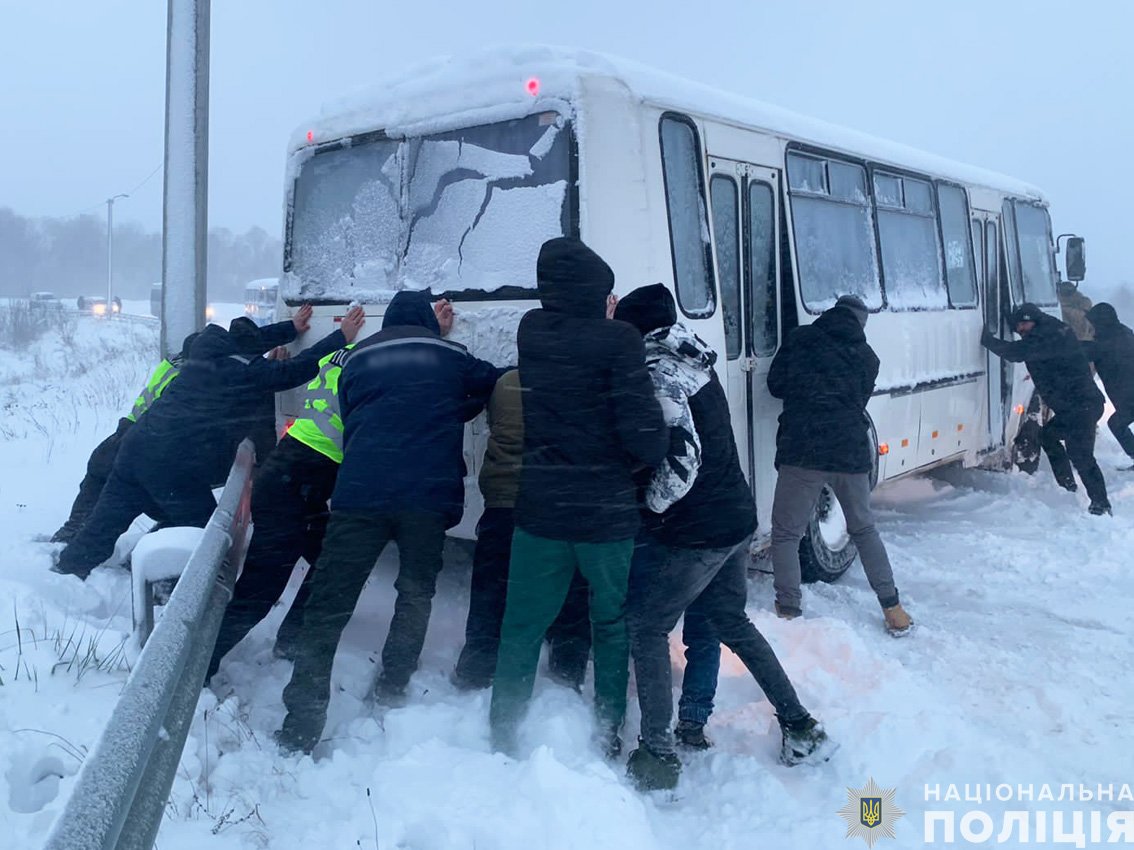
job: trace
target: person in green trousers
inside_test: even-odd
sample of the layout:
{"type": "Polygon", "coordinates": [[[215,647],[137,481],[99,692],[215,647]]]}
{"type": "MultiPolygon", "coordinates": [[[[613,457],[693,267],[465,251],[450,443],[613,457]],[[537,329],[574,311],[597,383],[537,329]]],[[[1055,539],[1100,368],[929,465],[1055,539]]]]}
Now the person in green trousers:
{"type": "Polygon", "coordinates": [[[537,285],[542,308],[525,314],[518,331],[518,362],[523,401],[524,443],[507,597],[492,693],[490,720],[493,748],[511,754],[517,753],[517,733],[532,693],[542,637],[560,610],[576,568],[588,582],[593,644],[597,739],[605,754],[612,757],[621,751],[619,732],[625,714],[629,650],[625,619],[625,602],[633,542],[639,527],[634,471],[657,465],[666,457],[670,437],[647,370],[641,336],[631,325],[606,319],[607,300],[614,286],[614,273],[600,257],[579,240],[564,237],[543,244],[537,264],[537,285]]]}

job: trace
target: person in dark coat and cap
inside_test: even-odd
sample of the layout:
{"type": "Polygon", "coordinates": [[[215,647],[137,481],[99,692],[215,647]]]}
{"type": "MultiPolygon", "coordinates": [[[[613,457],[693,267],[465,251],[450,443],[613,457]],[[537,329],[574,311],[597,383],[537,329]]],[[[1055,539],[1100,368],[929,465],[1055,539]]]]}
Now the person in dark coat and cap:
{"type": "Polygon", "coordinates": [[[56,571],[84,577],[113,553],[116,538],[142,513],[159,517],[172,526],[204,527],[216,506],[211,489],[225,479],[239,442],[250,434],[262,416],[264,394],[290,389],[310,380],[318,371],[318,359],[344,346],[362,324],[348,322],[291,360],[272,360],[263,356],[269,349],[290,342],[310,327],[311,307],[304,305],[292,319],[252,331],[238,322],[232,331],[209,324],[194,341],[180,373],[124,438],[110,477],[86,525],[60,555],[56,571]]]}
{"type": "MultiPolygon", "coordinates": [[[[1094,364],[1095,369],[1115,409],[1107,424],[1125,453],[1134,461],[1134,435],[1130,427],[1134,419],[1134,331],[1120,321],[1114,307],[1106,302],[1101,302],[1087,311],[1086,318],[1093,328],[1093,341],[1083,342],[1085,354],[1094,364]]],[[[1126,466],[1125,471],[1134,470],[1134,466],[1126,466]]]]}
{"type": "Polygon", "coordinates": [[[913,622],[901,604],[887,552],[875,525],[870,503],[870,475],[874,461],[866,406],[872,396],[880,364],[863,331],[870,312],[860,298],[844,294],[812,324],[793,329],[774,358],[766,381],[771,395],[784,401],[777,436],[777,481],[773,500],[771,553],[775,575],[776,613],[787,620],[802,614],[800,544],[824,487],[831,487],[846,518],[848,533],[856,545],[869,582],[883,611],[886,629],[893,637],[908,634],[913,622]]]}
{"type": "Polygon", "coordinates": [[[1057,482],[1063,488],[1075,493],[1077,487],[1072,467],[1079,472],[1090,499],[1089,513],[1096,515],[1111,514],[1105,479],[1094,456],[1094,443],[1098,422],[1104,410],[1104,398],[1094,381],[1087,354],[1072,329],[1034,304],[1024,303],[1011,314],[1010,324],[1021,338],[1016,341],[1000,340],[986,330],[982,333],[981,344],[1005,360],[1025,363],[1036,390],[1054,416],[1042,427],[1041,444],[1048,457],[1057,482]]]}
{"type": "MultiPolygon", "coordinates": [[[[756,525],[756,506],[740,465],[727,398],[714,368],[717,353],[678,320],[674,298],[662,283],[636,289],[620,300],[613,317],[631,324],[643,335],[646,361],[671,437],[669,454],[643,482],[641,510],[642,521],[630,573],[627,616],[641,717],[640,747],[628,758],[628,773],[642,791],[675,788],[681,768],[670,723],[672,716],[672,668],[668,636],[683,614],[704,618],[713,650],[690,647],[690,659],[715,654],[717,663],[701,671],[701,662],[691,662],[686,671],[701,689],[715,691],[721,641],[740,658],[773,705],[782,731],[781,761],[787,765],[825,761],[835,749],[822,728],[802,705],[774,651],[746,615],[748,547],[756,525]]],[[[702,731],[708,713],[679,722],[676,739],[701,749],[709,745],[702,731]]]]}
{"type": "Polygon", "coordinates": [[[619,731],[625,715],[629,651],[624,608],[634,538],[640,525],[633,472],[636,466],[654,466],[664,459],[670,440],[646,367],[641,336],[631,325],[606,319],[606,303],[614,285],[614,274],[605,261],[578,238],[562,237],[543,243],[537,261],[537,285],[542,308],[528,312],[520,322],[517,341],[524,424],[523,453],[507,596],[490,709],[492,744],[498,750],[515,753],[519,726],[531,696],[543,636],[561,608],[576,568],[589,583],[599,746],[610,756],[621,750],[619,731]]]}
{"type": "Polygon", "coordinates": [[[319,741],[325,725],[333,660],[337,644],[377,559],[390,541],[397,544],[399,560],[394,611],[381,656],[382,668],[375,690],[379,703],[400,704],[417,665],[428,626],[446,531],[461,520],[464,503],[463,425],[481,411],[503,370],[472,356],[463,346],[442,338],[452,326],[453,310],[445,300],[432,305],[427,291],[397,292],[386,311],[381,331],[360,342],[346,358],[339,382],[340,413],[344,424],[343,458],[331,499],[331,513],[310,596],[307,601],[292,676],[282,695],[288,713],[276,738],[285,749],[310,753],[319,741]]]}

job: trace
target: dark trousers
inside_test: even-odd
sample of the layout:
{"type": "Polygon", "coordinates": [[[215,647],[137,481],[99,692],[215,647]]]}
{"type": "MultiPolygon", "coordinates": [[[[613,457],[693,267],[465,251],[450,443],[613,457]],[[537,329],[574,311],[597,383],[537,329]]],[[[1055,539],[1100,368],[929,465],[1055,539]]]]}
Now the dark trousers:
{"type": "Polygon", "coordinates": [[[636,544],[627,603],[627,620],[641,713],[641,740],[654,753],[665,754],[675,751],[672,730],[672,673],[668,637],[683,612],[695,603],[719,640],[740,658],[773,705],[781,721],[795,721],[808,716],[773,650],[745,613],[747,590],[744,559],[734,557],[738,549],[747,549],[748,540],[734,547],[696,550],[664,546],[648,535],[641,535],[636,544]]]}
{"type": "Polygon", "coordinates": [[[1043,426],[1041,438],[1042,446],[1047,455],[1057,481],[1061,486],[1068,487],[1074,484],[1073,466],[1078,473],[1092,502],[1108,503],[1105,480],[1094,456],[1094,443],[1097,423],[1102,410],[1090,409],[1072,413],[1058,413],[1043,426]]]}
{"type": "Polygon", "coordinates": [[[67,520],[52,536],[51,542],[68,543],[72,541],[94,508],[105,485],[111,474],[121,441],[127,431],[133,424],[132,420],[122,417],[115,432],[101,442],[92,452],[88,460],[85,474],[67,520]]]}
{"type": "Polygon", "coordinates": [[[86,522],[69,545],[61,553],[57,570],[83,577],[113,554],[116,540],[140,514],[148,514],[171,526],[204,528],[216,507],[210,482],[190,469],[180,468],[176,465],[163,466],[130,456],[125,447],[118,455],[111,474],[86,522]]]}
{"type": "Polygon", "coordinates": [[[1108,426],[1123,450],[1129,456],[1134,459],[1134,434],[1129,427],[1134,423],[1134,405],[1117,406],[1115,411],[1108,420],[1108,426]]]}
{"type": "MultiPolygon", "coordinates": [[[[709,607],[712,597],[702,594],[684,612],[682,637],[685,648],[686,663],[682,679],[682,688],[678,708],[678,720],[704,725],[712,714],[719,675],[721,647],[709,616],[709,607]]],[[[741,546],[731,557],[740,561],[742,571],[746,571],[747,549],[741,546]]],[[[730,568],[727,564],[721,572],[730,568]]]]}
{"type": "Polygon", "coordinates": [[[298,646],[291,680],[284,690],[283,700],[288,712],[281,735],[290,745],[309,751],[317,744],[325,723],[333,661],[339,639],[352,614],[363,587],[382,551],[391,540],[398,545],[399,569],[395,584],[397,596],[387,638],[382,651],[382,683],[387,689],[403,689],[416,669],[426,634],[437,577],[441,569],[445,530],[444,518],[439,514],[412,512],[390,514],[332,511],[321,555],[315,566],[315,577],[304,614],[302,639],[298,646]]]}
{"type": "MultiPolygon", "coordinates": [[[[491,684],[496,665],[502,623],[506,604],[515,512],[509,507],[487,507],[477,525],[477,540],[473,561],[469,609],[466,626],[465,643],[456,666],[455,677],[465,687],[487,687],[491,684]]],[[[591,640],[587,585],[581,574],[576,571],[561,611],[547,633],[551,652],[549,664],[552,674],[576,689],[581,688],[589,656],[591,640]]]]}
{"type": "MultiPolygon", "coordinates": [[[[328,504],[337,476],[339,464],[297,440],[285,437],[268,457],[254,481],[251,500],[253,534],[243,568],[222,622],[207,677],[214,675],[222,659],[268,613],[284,591],[296,563],[302,556],[310,566],[315,564],[320,554],[329,516],[328,504]]],[[[280,628],[280,640],[286,642],[298,638],[314,570],[309,568],[301,589],[280,628]]]]}

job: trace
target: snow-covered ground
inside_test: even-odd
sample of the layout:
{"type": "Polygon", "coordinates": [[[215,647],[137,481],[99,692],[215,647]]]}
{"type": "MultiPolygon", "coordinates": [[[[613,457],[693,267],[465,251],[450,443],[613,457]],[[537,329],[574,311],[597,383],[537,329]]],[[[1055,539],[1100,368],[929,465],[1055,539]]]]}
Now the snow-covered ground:
{"type": "MultiPolygon", "coordinates": [[[[1134,534],[1134,476],[1112,471],[1122,458],[1108,431],[1100,430],[1099,453],[1112,490],[1114,518],[1090,518],[1084,497],[1057,490],[1045,465],[1037,476],[955,470],[891,485],[876,495],[879,516],[905,602],[920,626],[911,638],[895,642],[882,631],[877,606],[858,568],[836,584],[805,588],[805,618],[787,623],[771,615],[771,580],[759,575],[750,583],[750,614],[780,654],[804,701],[843,747],[824,767],[786,769],[775,762],[779,739],[770,707],[736,659],[725,653],[711,752],[690,756],[676,795],[641,795],[590,745],[588,702],[569,691],[540,680],[525,735],[528,756],[518,762],[489,752],[486,694],[459,695],[446,680],[460,646],[468,594],[468,557],[459,543],[451,545],[421,666],[407,707],[379,713],[363,704],[389,620],[396,557],[382,558],[337,657],[327,758],[281,757],[270,737],[284,716],[280,696],[290,668],[267,651],[279,612],[255,631],[222,668],[233,690],[222,703],[204,691],[159,839],[162,850],[350,847],[463,848],[849,848],[839,811],[848,789],[875,779],[908,814],[896,826],[898,841],[877,846],[922,847],[923,810],[1014,809],[1129,810],[1131,802],[926,803],[923,786],[976,785],[1116,785],[1131,781],[1134,739],[1130,661],[1134,637],[1130,543],[1134,534]]],[[[50,546],[33,539],[56,528],[69,508],[89,450],[112,429],[154,358],[153,330],[130,323],[86,323],[68,354],[48,339],[23,357],[0,351],[0,396],[5,408],[0,456],[0,745],[0,833],[5,847],[37,848],[63,804],[81,759],[96,739],[124,682],[131,587],[124,572],[101,568],[85,583],[48,572],[50,546]]],[[[681,650],[675,641],[673,659],[680,680],[681,650]]],[[[634,741],[635,714],[624,735],[634,741]]]]}

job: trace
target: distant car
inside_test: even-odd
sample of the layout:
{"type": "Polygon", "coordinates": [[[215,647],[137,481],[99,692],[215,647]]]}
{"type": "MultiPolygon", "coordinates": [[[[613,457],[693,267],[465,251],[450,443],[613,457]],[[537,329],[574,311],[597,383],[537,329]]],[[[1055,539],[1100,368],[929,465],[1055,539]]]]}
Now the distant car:
{"type": "Polygon", "coordinates": [[[121,301],[118,296],[114,296],[109,310],[106,297],[96,296],[80,296],[77,300],[77,307],[80,312],[88,313],[99,318],[107,318],[114,314],[120,314],[122,309],[121,301]]]}
{"type": "Polygon", "coordinates": [[[32,292],[29,298],[29,303],[33,309],[47,312],[63,310],[63,305],[61,301],[53,292],[48,291],[32,292]]]}
{"type": "Polygon", "coordinates": [[[245,288],[245,316],[249,318],[259,326],[264,326],[274,322],[275,318],[278,290],[278,278],[263,278],[248,283],[245,288]]]}
{"type": "MultiPolygon", "coordinates": [[[[163,284],[158,282],[151,285],[150,296],[150,312],[153,317],[161,319],[161,309],[163,284]]],[[[205,309],[205,318],[207,322],[213,321],[215,314],[215,310],[212,304],[208,303],[205,309]]]]}

